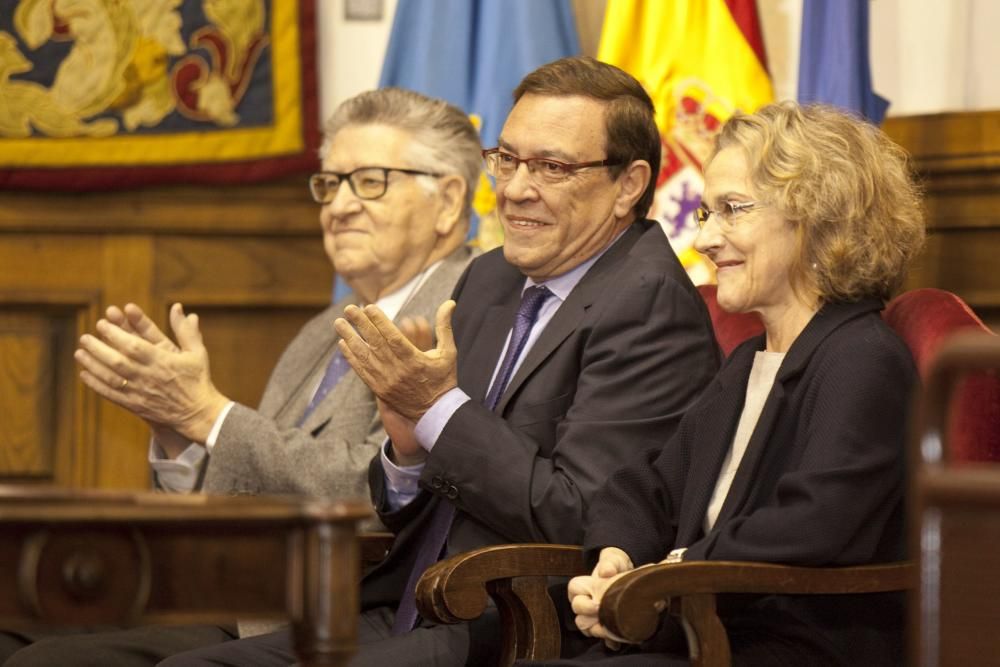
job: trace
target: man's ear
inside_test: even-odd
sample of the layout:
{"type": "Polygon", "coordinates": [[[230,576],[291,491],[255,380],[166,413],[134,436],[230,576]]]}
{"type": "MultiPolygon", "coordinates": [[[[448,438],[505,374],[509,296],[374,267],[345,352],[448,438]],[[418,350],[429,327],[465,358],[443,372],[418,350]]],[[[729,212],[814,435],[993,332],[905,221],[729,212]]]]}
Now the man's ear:
{"type": "Polygon", "coordinates": [[[615,201],[614,214],[619,218],[625,218],[632,210],[636,203],[642,196],[650,182],[652,176],[650,164],[644,160],[635,160],[628,165],[618,179],[621,188],[615,201]]]}
{"type": "Polygon", "coordinates": [[[467,192],[467,186],[463,178],[458,175],[450,174],[439,178],[440,211],[435,226],[436,232],[443,237],[449,235],[461,219],[467,192]]]}

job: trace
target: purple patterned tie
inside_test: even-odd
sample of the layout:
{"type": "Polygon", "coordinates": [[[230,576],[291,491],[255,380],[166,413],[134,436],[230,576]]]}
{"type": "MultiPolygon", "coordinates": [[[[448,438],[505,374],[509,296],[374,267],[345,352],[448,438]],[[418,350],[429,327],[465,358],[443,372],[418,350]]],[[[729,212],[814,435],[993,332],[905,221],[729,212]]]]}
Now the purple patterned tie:
{"type": "Polygon", "coordinates": [[[297,423],[296,426],[301,426],[306,420],[316,407],[323,399],[338,383],[351,367],[337,347],[334,352],[319,386],[318,387],[309,404],[297,423]]]}
{"type": "MultiPolygon", "coordinates": [[[[414,628],[418,616],[415,601],[415,588],[424,571],[438,560],[442,554],[455,512],[454,504],[442,498],[435,509],[423,534],[416,558],[394,618],[392,636],[408,632],[414,628]]],[[[542,305],[551,292],[545,286],[532,286],[525,290],[516,316],[507,350],[484,404],[490,410],[495,409],[509,381],[542,305]]]]}

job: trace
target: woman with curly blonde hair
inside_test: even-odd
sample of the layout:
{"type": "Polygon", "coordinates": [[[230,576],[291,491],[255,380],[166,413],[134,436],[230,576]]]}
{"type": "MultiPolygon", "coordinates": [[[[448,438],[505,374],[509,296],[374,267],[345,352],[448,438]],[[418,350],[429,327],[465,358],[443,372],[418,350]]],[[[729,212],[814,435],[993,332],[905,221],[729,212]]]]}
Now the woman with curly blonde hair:
{"type": "MultiPolygon", "coordinates": [[[[596,615],[603,592],[618,575],[646,563],[697,560],[759,561],[804,566],[847,566],[891,562],[904,557],[904,449],[907,408],[917,377],[909,350],[879,316],[885,300],[902,284],[907,264],[921,247],[924,233],[918,193],[903,154],[878,128],[833,108],[782,103],[728,120],[705,167],[705,188],[696,247],[716,265],[719,306],[730,312],[757,312],[766,332],[736,348],[697,404],[685,415],[675,436],[647,458],[614,473],[588,510],[585,549],[594,572],[571,580],[569,593],[576,624],[585,634],[607,640],[566,665],[606,660],[616,665],[687,664],[683,631],[668,622],[649,644],[620,648],[596,615]]],[[[902,665],[903,598],[898,594],[812,596],[749,595],[720,596],[719,613],[729,635],[734,665],[902,665]]]]}

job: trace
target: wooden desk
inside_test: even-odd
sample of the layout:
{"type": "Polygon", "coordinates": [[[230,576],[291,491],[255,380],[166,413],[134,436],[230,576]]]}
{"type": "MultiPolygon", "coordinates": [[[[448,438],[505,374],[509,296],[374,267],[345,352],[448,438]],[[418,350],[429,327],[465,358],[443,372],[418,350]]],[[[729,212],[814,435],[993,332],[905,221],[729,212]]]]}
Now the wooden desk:
{"type": "Polygon", "coordinates": [[[186,496],[146,493],[71,492],[0,486],[0,624],[9,628],[43,624],[227,623],[236,619],[288,619],[292,622],[294,648],[302,666],[345,665],[355,650],[359,604],[360,552],[355,525],[372,513],[367,503],[306,501],[290,498],[186,496]]]}

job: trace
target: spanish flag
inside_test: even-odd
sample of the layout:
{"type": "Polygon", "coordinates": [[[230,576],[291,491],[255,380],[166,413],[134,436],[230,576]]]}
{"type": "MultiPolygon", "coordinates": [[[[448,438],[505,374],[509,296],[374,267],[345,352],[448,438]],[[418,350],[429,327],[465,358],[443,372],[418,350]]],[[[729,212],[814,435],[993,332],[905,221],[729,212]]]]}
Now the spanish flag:
{"type": "Polygon", "coordinates": [[[656,105],[656,118],[663,144],[663,157],[656,198],[650,214],[662,224],[676,252],[696,283],[711,282],[714,277],[708,263],[691,247],[698,228],[693,213],[698,206],[703,188],[702,165],[722,124],[737,110],[751,112],[774,99],[754,0],[608,0],[597,59],[620,67],[639,79],[656,105]]]}

